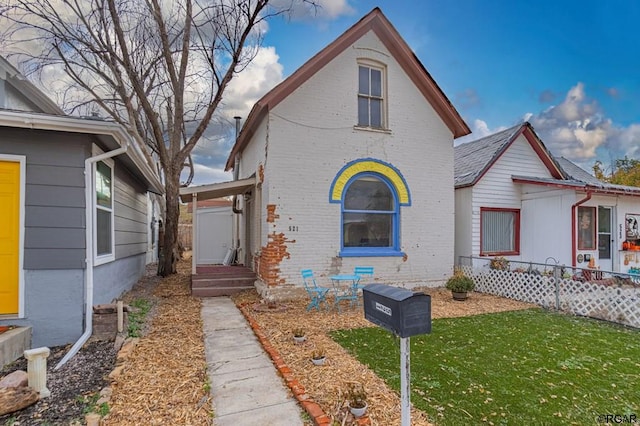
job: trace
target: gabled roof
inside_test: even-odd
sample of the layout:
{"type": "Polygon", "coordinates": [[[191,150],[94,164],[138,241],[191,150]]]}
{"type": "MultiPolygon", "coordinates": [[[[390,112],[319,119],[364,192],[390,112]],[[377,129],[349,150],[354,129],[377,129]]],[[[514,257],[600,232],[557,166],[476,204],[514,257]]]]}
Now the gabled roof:
{"type": "Polygon", "coordinates": [[[454,180],[455,188],[460,188],[475,185],[490,168],[520,135],[524,135],[526,139],[554,178],[559,179],[564,179],[563,172],[543,143],[537,136],[530,123],[525,122],[512,127],[477,140],[459,145],[454,148],[454,180]]]}
{"type": "Polygon", "coordinates": [[[32,104],[38,112],[56,115],[65,115],[64,111],[44,93],[28,80],[12,65],[4,57],[0,56],[0,79],[2,79],[15,88],[18,92],[23,94],[26,100],[32,104]]]}
{"type": "Polygon", "coordinates": [[[337,56],[368,32],[372,31],[377,35],[418,89],[429,102],[456,138],[472,132],[448,99],[404,40],[378,7],[376,7],[348,30],[309,60],[289,77],[261,98],[253,107],[234,146],[231,151],[226,164],[225,170],[233,169],[235,156],[244,149],[251,139],[256,126],[268,112],[337,56]]]}

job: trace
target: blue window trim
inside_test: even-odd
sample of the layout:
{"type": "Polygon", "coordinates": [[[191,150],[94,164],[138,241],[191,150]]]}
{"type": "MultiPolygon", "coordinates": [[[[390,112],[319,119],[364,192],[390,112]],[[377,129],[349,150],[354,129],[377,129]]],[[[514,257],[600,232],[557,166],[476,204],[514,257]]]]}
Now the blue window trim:
{"type": "Polygon", "coordinates": [[[398,201],[398,195],[394,186],[385,176],[374,172],[363,172],[355,175],[347,182],[342,193],[340,227],[340,248],[339,257],[402,257],[406,254],[400,250],[400,204],[398,201]],[[344,247],[344,213],[357,213],[361,212],[372,213],[376,212],[365,210],[345,210],[344,205],[344,198],[348,192],[349,186],[357,180],[364,177],[373,177],[383,182],[389,189],[393,197],[394,208],[392,211],[382,212],[378,211],[378,213],[385,214],[392,212],[393,216],[392,221],[393,239],[393,243],[391,247],[344,247]]]}

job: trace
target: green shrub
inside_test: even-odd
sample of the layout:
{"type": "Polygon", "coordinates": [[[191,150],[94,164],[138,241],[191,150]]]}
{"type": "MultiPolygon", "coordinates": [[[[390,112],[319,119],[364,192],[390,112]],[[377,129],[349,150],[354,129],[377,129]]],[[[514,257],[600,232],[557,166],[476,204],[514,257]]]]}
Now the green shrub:
{"type": "Polygon", "coordinates": [[[449,278],[446,284],[446,288],[454,292],[461,293],[473,291],[475,287],[475,284],[473,280],[465,275],[461,272],[457,271],[453,276],[449,278]]]}

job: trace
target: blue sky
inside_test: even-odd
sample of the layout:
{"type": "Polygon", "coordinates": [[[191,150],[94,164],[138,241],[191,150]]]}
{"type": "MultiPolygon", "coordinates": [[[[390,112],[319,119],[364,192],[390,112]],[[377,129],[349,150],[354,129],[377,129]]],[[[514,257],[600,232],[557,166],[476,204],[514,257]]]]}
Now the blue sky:
{"type": "MultiPolygon", "coordinates": [[[[246,117],[249,108],[259,97],[295,70],[375,7],[379,7],[410,46],[474,132],[458,143],[481,137],[527,119],[553,154],[568,158],[589,171],[597,158],[608,167],[614,159],[624,157],[640,158],[640,37],[637,30],[640,25],[640,2],[633,0],[581,1],[567,0],[511,1],[495,0],[488,2],[477,0],[364,1],[324,0],[316,15],[301,13],[290,19],[278,18],[271,20],[264,39],[263,52],[246,75],[237,79],[228,94],[245,100],[244,107],[237,105],[234,113],[246,117]],[[253,80],[252,90],[245,88],[253,80]]],[[[209,183],[227,178],[223,175],[202,169],[194,183],[209,183]]]]}

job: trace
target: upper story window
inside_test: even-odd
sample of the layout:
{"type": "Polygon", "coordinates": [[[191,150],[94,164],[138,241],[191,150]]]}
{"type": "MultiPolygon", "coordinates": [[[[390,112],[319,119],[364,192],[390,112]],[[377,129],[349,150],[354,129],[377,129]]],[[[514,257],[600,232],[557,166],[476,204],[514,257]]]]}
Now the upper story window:
{"type": "Polygon", "coordinates": [[[359,79],[358,98],[358,126],[375,128],[380,129],[385,128],[384,81],[384,70],[380,67],[376,67],[360,63],[358,75],[359,79]]]}
{"type": "Polygon", "coordinates": [[[520,209],[487,208],[481,208],[481,235],[480,233],[481,246],[480,255],[518,255],[520,250],[519,245],[520,241],[519,237],[520,227],[520,209]]]}
{"type": "Polygon", "coordinates": [[[399,255],[399,239],[398,235],[399,223],[399,206],[394,189],[385,179],[378,175],[370,173],[364,173],[354,177],[345,190],[342,206],[342,247],[341,254],[349,256],[386,256],[399,255]]]}

